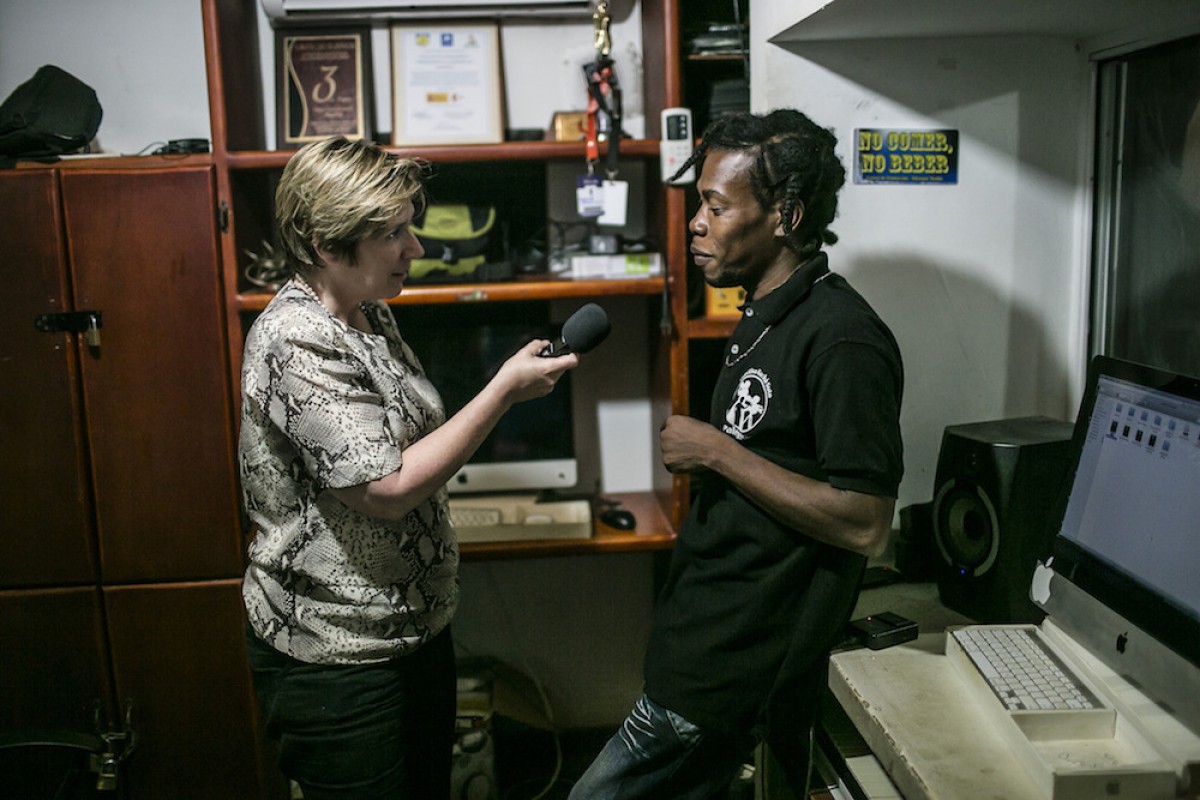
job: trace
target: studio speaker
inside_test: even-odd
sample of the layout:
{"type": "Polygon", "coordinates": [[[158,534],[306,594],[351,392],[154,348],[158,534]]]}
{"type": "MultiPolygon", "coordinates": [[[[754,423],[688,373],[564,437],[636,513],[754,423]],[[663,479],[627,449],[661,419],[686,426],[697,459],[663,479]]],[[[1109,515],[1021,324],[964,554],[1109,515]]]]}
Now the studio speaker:
{"type": "Polygon", "coordinates": [[[1035,564],[1050,555],[1054,533],[1052,516],[1068,465],[1073,425],[1046,417],[1025,417],[945,427],[935,475],[935,488],[931,511],[933,535],[937,553],[937,585],[942,604],[979,622],[1039,622],[1043,615],[1028,597],[1035,564]]]}

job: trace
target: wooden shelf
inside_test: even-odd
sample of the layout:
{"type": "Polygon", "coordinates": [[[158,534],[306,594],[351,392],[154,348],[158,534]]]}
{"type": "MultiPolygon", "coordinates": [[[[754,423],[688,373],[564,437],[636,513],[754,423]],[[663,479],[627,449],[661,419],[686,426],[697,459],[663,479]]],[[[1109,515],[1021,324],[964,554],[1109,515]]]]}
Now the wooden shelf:
{"type": "Polygon", "coordinates": [[[719,317],[702,317],[688,320],[687,333],[689,338],[698,339],[708,339],[725,338],[729,336],[737,325],[739,318],[719,317]]]}
{"type": "MultiPolygon", "coordinates": [[[[269,150],[263,125],[264,99],[259,91],[258,20],[245,0],[202,0],[213,146],[212,156],[222,234],[220,239],[230,370],[236,381],[241,369],[241,346],[248,318],[264,309],[274,295],[247,282],[242,271],[245,252],[272,238],[271,200],[275,180],[297,150],[290,148],[269,150]]],[[[448,310],[461,303],[640,298],[654,317],[661,315],[658,303],[667,303],[673,330],[687,334],[682,292],[664,291],[669,284],[683,287],[682,269],[687,260],[684,191],[647,177],[644,188],[645,234],[662,254],[663,274],[655,277],[617,280],[575,280],[542,276],[483,283],[411,283],[391,302],[394,306],[441,305],[448,310]]],[[[566,165],[583,165],[586,159],[586,143],[527,140],[474,145],[383,146],[390,152],[452,167],[444,172],[448,181],[471,182],[477,174],[485,190],[506,200],[505,192],[521,190],[520,181],[542,182],[538,171],[566,165]]],[[[656,173],[660,150],[658,114],[659,109],[683,105],[679,27],[681,0],[642,0],[640,7],[644,62],[642,100],[647,113],[645,138],[622,138],[618,144],[622,161],[639,161],[647,176],[656,173]]],[[[649,503],[638,515],[642,533],[600,530],[588,540],[464,545],[469,558],[498,558],[617,552],[670,547],[674,540],[673,522],[683,518],[682,479],[658,468],[653,475],[653,486],[639,502],[649,503]]],[[[686,407],[687,345],[685,336],[661,337],[651,328],[648,345],[651,410],[658,417],[686,407]]],[[[600,142],[600,159],[607,157],[608,143],[600,142]]],[[[536,93],[536,85],[521,88],[536,93]]]]}
{"type": "MultiPolygon", "coordinates": [[[[501,161],[585,160],[585,146],[583,142],[517,141],[496,144],[424,146],[418,147],[388,147],[389,151],[403,156],[420,158],[437,163],[494,162],[501,161]]],[[[227,164],[234,169],[281,169],[295,152],[293,149],[270,151],[235,151],[227,154],[227,164]]],[[[654,157],[659,154],[659,140],[635,139],[622,139],[619,149],[621,154],[639,158],[654,157]]],[[[602,143],[600,149],[601,158],[607,153],[607,145],[602,143]]]]}
{"type": "MultiPolygon", "coordinates": [[[[662,293],[663,277],[622,280],[582,280],[537,278],[488,283],[406,285],[402,294],[387,302],[392,305],[443,304],[470,302],[496,302],[637,295],[656,295],[662,293]]],[[[268,292],[252,292],[237,295],[236,306],[239,311],[262,311],[274,295],[268,292]]]]}
{"type": "Polygon", "coordinates": [[[676,535],[656,496],[648,493],[605,493],[605,497],[618,501],[637,518],[636,531],[618,531],[595,521],[593,537],[586,539],[556,539],[463,543],[460,548],[462,560],[466,561],[627,553],[669,549],[673,546],[676,535]]]}
{"type": "Polygon", "coordinates": [[[29,169],[40,170],[50,169],[61,170],[87,170],[91,171],[107,169],[122,170],[142,169],[147,170],[183,167],[212,166],[214,157],[208,153],[202,154],[179,154],[115,155],[94,154],[61,158],[57,161],[46,163],[35,161],[18,161],[14,169],[23,170],[29,169]]]}

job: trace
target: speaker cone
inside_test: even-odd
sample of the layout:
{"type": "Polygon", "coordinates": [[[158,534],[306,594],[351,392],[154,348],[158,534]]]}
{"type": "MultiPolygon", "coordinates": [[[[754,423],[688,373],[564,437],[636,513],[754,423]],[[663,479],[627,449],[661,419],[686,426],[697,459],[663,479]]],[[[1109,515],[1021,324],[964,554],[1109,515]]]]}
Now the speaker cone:
{"type": "Polygon", "coordinates": [[[933,509],[934,538],[939,551],[947,564],[963,577],[977,577],[986,573],[996,562],[1000,549],[999,521],[995,508],[985,492],[975,483],[957,478],[944,483],[934,498],[933,509]]]}

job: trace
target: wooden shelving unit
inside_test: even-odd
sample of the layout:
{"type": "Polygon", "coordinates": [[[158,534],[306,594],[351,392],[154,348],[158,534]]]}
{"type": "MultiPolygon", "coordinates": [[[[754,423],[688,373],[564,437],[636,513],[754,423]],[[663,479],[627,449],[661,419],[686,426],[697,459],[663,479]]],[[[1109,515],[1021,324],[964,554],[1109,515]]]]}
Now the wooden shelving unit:
{"type": "MultiPolygon", "coordinates": [[[[270,295],[247,285],[240,273],[245,253],[272,237],[270,182],[283,168],[294,151],[266,149],[259,68],[257,20],[252,4],[241,0],[202,0],[213,148],[210,158],[215,168],[221,232],[221,251],[231,383],[237,387],[245,325],[269,301],[270,295]]],[[[669,414],[687,411],[687,338],[690,332],[683,295],[687,255],[684,189],[654,182],[646,188],[647,228],[663,253],[664,275],[642,279],[603,281],[537,277],[504,282],[411,285],[393,302],[397,305],[499,302],[630,296],[657,303],[666,295],[671,323],[665,334],[655,326],[648,345],[655,424],[669,414]]],[[[479,544],[463,544],[463,558],[515,558],[660,549],[671,545],[687,503],[687,481],[658,466],[653,491],[626,497],[626,505],[639,516],[638,534],[598,530],[590,540],[479,544]]],[[[621,140],[621,158],[653,162],[647,174],[657,174],[659,109],[681,104],[679,28],[680,0],[642,0],[641,8],[647,138],[621,140]]],[[[491,145],[400,147],[388,149],[437,164],[475,166],[488,171],[585,159],[582,142],[518,141],[491,145]]]]}

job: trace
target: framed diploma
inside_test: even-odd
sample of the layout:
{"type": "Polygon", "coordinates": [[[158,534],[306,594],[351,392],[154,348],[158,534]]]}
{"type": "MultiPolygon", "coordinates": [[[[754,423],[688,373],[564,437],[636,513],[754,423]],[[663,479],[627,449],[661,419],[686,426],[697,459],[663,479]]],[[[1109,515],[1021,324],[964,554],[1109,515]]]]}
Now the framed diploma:
{"type": "Polygon", "coordinates": [[[396,24],[391,27],[393,104],[393,145],[497,143],[503,141],[503,84],[497,23],[445,24],[430,20],[420,24],[396,24]]]}
{"type": "Polygon", "coordinates": [[[278,148],[298,147],[305,143],[334,135],[342,135],[352,139],[366,139],[371,137],[372,102],[370,46],[369,30],[364,28],[317,32],[307,28],[302,32],[276,31],[277,67],[279,81],[277,119],[278,148]]]}

